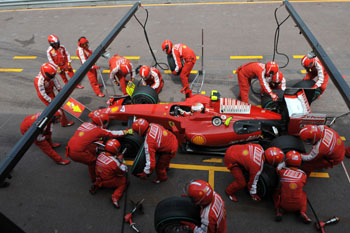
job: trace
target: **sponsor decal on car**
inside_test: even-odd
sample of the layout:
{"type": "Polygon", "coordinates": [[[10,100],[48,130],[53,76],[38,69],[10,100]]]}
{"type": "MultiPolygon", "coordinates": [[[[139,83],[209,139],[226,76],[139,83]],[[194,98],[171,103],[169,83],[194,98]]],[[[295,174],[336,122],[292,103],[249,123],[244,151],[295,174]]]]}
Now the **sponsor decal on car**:
{"type": "Polygon", "coordinates": [[[205,137],[204,137],[201,135],[196,135],[194,136],[193,136],[191,140],[192,142],[193,143],[197,145],[204,145],[206,141],[205,137]]]}
{"type": "Polygon", "coordinates": [[[235,99],[229,98],[221,98],[220,101],[220,113],[231,113],[242,114],[250,114],[251,109],[251,105],[247,103],[235,99]]]}

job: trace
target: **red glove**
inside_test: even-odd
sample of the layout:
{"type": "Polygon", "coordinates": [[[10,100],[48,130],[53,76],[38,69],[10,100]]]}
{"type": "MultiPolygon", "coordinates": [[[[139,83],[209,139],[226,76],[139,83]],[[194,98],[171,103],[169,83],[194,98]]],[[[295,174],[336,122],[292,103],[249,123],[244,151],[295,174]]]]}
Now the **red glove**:
{"type": "Polygon", "coordinates": [[[181,224],[186,226],[193,232],[196,227],[197,226],[193,223],[185,221],[180,221],[181,224]]]}
{"type": "Polygon", "coordinates": [[[95,69],[100,69],[101,67],[95,65],[94,64],[92,68],[95,69]]]}
{"type": "Polygon", "coordinates": [[[144,172],[136,174],[136,176],[142,179],[147,179],[147,174],[144,172]]]}
{"type": "Polygon", "coordinates": [[[251,196],[254,201],[260,201],[261,200],[261,196],[260,198],[257,194],[252,194],[251,196]]]}
{"type": "Polygon", "coordinates": [[[275,102],[279,99],[278,98],[277,94],[273,93],[270,94],[270,95],[273,101],[275,102]]]}

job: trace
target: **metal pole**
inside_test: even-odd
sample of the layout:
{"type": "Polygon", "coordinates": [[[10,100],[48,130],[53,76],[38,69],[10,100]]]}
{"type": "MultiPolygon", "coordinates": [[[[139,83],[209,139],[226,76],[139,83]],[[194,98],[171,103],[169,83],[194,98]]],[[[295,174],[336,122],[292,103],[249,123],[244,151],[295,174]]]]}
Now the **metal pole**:
{"type": "Polygon", "coordinates": [[[350,109],[350,89],[340,73],[322,47],[305,24],[301,18],[289,2],[286,0],[283,2],[287,10],[300,30],[303,35],[306,39],[316,55],[321,61],[332,80],[335,85],[342,96],[349,109],[350,109]]]}
{"type": "Polygon", "coordinates": [[[43,129],[73,91],[93,65],[95,64],[98,59],[105,51],[107,47],[108,47],[130,19],[135,13],[140,5],[140,2],[136,2],[133,6],[121,20],[113,29],[102,42],[83,65],[79,68],[75,74],[58,94],[54,99],[44,110],[40,116],[37,120],[16,144],[1,162],[0,165],[0,186],[4,183],[5,179],[9,176],[12,170],[23,156],[24,154],[31,145],[42,129],[43,129]]]}

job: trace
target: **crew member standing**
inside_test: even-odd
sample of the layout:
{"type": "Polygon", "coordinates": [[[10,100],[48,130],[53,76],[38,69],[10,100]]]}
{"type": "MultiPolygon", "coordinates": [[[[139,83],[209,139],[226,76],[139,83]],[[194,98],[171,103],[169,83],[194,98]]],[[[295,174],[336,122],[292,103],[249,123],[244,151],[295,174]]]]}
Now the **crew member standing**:
{"type": "Polygon", "coordinates": [[[154,183],[158,183],[166,181],[168,177],[166,170],[169,166],[171,159],[175,157],[178,147],[178,142],[176,136],[172,133],[160,125],[152,123],[151,124],[144,119],[139,117],[132,125],[133,131],[137,133],[141,136],[145,136],[145,140],[144,145],[145,150],[146,164],[143,172],[136,175],[143,179],[144,179],[153,172],[155,168],[157,176],[153,181],[154,183]],[[156,153],[160,155],[158,160],[156,164],[156,153]]]}
{"type": "MultiPolygon", "coordinates": [[[[86,62],[89,57],[91,56],[92,52],[93,51],[89,49],[89,42],[86,37],[83,36],[79,38],[78,43],[78,47],[76,52],[82,64],[86,62]]],[[[101,92],[100,87],[97,80],[97,69],[101,68],[99,66],[98,68],[95,64],[87,73],[87,76],[90,82],[92,88],[97,96],[102,97],[106,96],[101,92]]]]}
{"type": "Polygon", "coordinates": [[[201,207],[201,225],[197,226],[193,223],[185,221],[181,221],[182,224],[187,226],[192,232],[197,233],[226,233],[227,229],[226,222],[226,211],[224,202],[220,195],[216,193],[208,183],[202,180],[195,180],[190,183],[187,187],[187,191],[186,196],[190,197],[193,203],[194,204],[201,207]]]}
{"type": "Polygon", "coordinates": [[[173,45],[173,43],[169,40],[165,40],[162,44],[162,50],[168,55],[172,53],[172,55],[175,61],[175,69],[172,73],[176,75],[177,75],[179,71],[181,71],[180,76],[183,86],[182,90],[181,88],[181,93],[185,93],[186,97],[191,97],[192,93],[192,90],[190,90],[189,81],[190,74],[196,62],[196,56],[192,49],[187,46],[188,45],[182,44],[177,44],[173,45]]]}
{"type": "Polygon", "coordinates": [[[253,200],[261,200],[261,197],[257,193],[257,184],[261,173],[263,169],[265,158],[266,156],[266,161],[272,165],[275,165],[283,160],[284,155],[282,151],[276,147],[272,147],[266,150],[264,158],[264,150],[260,145],[256,144],[248,143],[250,144],[238,145],[234,145],[229,147],[225,153],[224,162],[226,166],[230,171],[234,178],[234,182],[227,186],[225,191],[231,201],[237,202],[238,200],[234,193],[240,190],[247,186],[248,186],[248,190],[253,200]],[[243,169],[249,173],[249,179],[248,184],[243,173],[243,169]]]}
{"type": "Polygon", "coordinates": [[[276,62],[270,61],[265,64],[258,62],[251,62],[246,64],[239,67],[236,72],[237,74],[240,91],[239,97],[244,102],[249,103],[249,91],[251,84],[252,79],[257,77],[260,83],[261,88],[262,88],[264,93],[268,93],[274,101],[278,101],[278,96],[274,93],[272,91],[269,84],[266,79],[271,78],[278,72],[278,66],[276,62]]]}
{"type": "Polygon", "coordinates": [[[302,140],[307,143],[313,145],[312,149],[309,153],[301,154],[303,164],[302,168],[309,177],[310,173],[314,170],[324,169],[331,168],[336,165],[342,162],[344,158],[345,154],[345,146],[340,136],[332,129],[326,126],[322,125],[307,125],[300,130],[299,135],[302,140]]]}
{"type": "Polygon", "coordinates": [[[276,211],[276,221],[282,221],[282,216],[281,209],[285,211],[292,212],[299,212],[299,214],[304,223],[310,223],[312,220],[306,215],[307,203],[307,195],[305,191],[303,191],[303,187],[306,183],[307,177],[305,173],[298,168],[301,164],[301,156],[299,152],[293,151],[289,151],[286,155],[285,162],[286,166],[278,170],[278,174],[280,178],[280,187],[276,189],[276,190],[273,196],[274,204],[276,211]]]}
{"type": "Polygon", "coordinates": [[[159,70],[153,67],[149,68],[151,67],[145,65],[141,67],[139,73],[142,79],[142,81],[143,85],[147,85],[151,87],[156,90],[157,93],[159,94],[162,89],[164,82],[162,79],[162,78],[161,74],[159,70]]]}
{"type": "Polygon", "coordinates": [[[91,117],[93,122],[86,122],[82,123],[75,133],[70,139],[66,148],[66,156],[70,157],[73,161],[82,163],[88,165],[89,172],[91,180],[94,182],[96,178],[95,172],[96,158],[96,151],[97,145],[93,143],[99,141],[103,137],[116,138],[128,134],[132,134],[132,130],[122,130],[112,131],[105,129],[108,124],[109,120],[109,116],[103,113],[95,112],[91,117]]]}
{"type": "MultiPolygon", "coordinates": [[[[47,55],[48,59],[49,62],[56,65],[57,67],[58,72],[62,79],[65,84],[68,82],[67,76],[66,75],[66,71],[71,79],[74,75],[74,72],[71,66],[71,58],[69,53],[66,49],[64,45],[61,45],[59,40],[57,36],[55,35],[50,35],[48,38],[48,42],[50,46],[47,51],[47,55]]],[[[83,88],[83,86],[77,84],[77,88],[83,88]]]]}
{"type": "Polygon", "coordinates": [[[303,80],[312,80],[316,79],[316,82],[312,88],[315,89],[319,89],[321,93],[321,95],[323,94],[327,87],[329,76],[322,64],[318,58],[312,54],[308,54],[303,57],[301,61],[301,65],[304,67],[307,72],[303,80]]]}
{"type": "Polygon", "coordinates": [[[116,139],[111,139],[105,143],[105,151],[98,155],[96,163],[96,180],[90,191],[91,194],[95,194],[98,188],[116,188],[112,196],[112,202],[116,208],[120,208],[119,202],[126,188],[127,184],[127,179],[126,174],[128,169],[124,162],[123,156],[120,152],[120,142],[116,139]]]}
{"type": "Polygon", "coordinates": [[[127,95],[126,86],[128,81],[132,81],[133,83],[135,72],[131,62],[127,59],[122,56],[117,55],[116,53],[109,61],[110,75],[110,79],[114,81],[116,85],[120,85],[123,95],[127,95]],[[126,79],[127,75],[130,75],[130,80],[126,79]]]}
{"type": "MultiPolygon", "coordinates": [[[[55,87],[58,92],[61,90],[59,83],[55,77],[57,70],[56,66],[50,63],[46,63],[41,66],[41,69],[39,74],[38,74],[34,80],[34,85],[37,92],[37,94],[39,98],[45,105],[49,105],[55,97],[54,89],[55,87]]],[[[75,123],[72,121],[68,121],[64,112],[60,108],[58,111],[59,115],[60,113],[60,118],[61,126],[64,127],[73,125],[75,123]]]]}
{"type": "MultiPolygon", "coordinates": [[[[63,159],[53,148],[59,147],[61,145],[58,143],[53,143],[52,138],[52,122],[50,121],[45,127],[43,130],[37,137],[34,141],[34,144],[38,146],[42,151],[58,164],[62,165],[66,165],[70,163],[70,161],[68,160],[63,159]]],[[[25,135],[26,132],[39,117],[41,114],[41,112],[36,114],[25,117],[21,124],[20,129],[21,133],[25,135]]]]}

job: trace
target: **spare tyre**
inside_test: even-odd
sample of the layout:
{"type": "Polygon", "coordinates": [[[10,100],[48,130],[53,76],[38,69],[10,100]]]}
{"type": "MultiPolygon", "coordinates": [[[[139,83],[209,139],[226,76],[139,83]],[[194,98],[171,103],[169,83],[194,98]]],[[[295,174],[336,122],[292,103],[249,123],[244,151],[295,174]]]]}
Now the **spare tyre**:
{"type": "Polygon", "coordinates": [[[132,95],[131,100],[133,104],[157,104],[159,100],[158,95],[158,94],[156,91],[156,90],[149,86],[140,86],[136,87],[132,95]]]}
{"type": "Polygon", "coordinates": [[[193,204],[189,197],[171,197],[166,199],[165,199],[158,203],[155,210],[154,217],[154,226],[157,233],[187,232],[191,232],[185,227],[181,224],[181,221],[191,222],[197,225],[201,225],[200,207],[193,204]]]}
{"type": "Polygon", "coordinates": [[[284,135],[273,139],[270,143],[270,147],[277,147],[281,149],[284,153],[286,153],[291,150],[295,150],[301,153],[305,153],[305,147],[303,141],[299,138],[294,136],[288,135],[284,135]]]}
{"type": "Polygon", "coordinates": [[[309,103],[309,105],[316,99],[317,99],[321,92],[320,88],[315,89],[311,89],[315,84],[316,82],[313,80],[302,80],[291,86],[294,88],[299,88],[304,89],[304,91],[309,103]]]}
{"type": "Polygon", "coordinates": [[[142,173],[146,164],[146,160],[145,153],[144,145],[143,143],[139,150],[136,156],[132,166],[131,169],[131,174],[135,176],[139,173],[142,173]]]}
{"type": "Polygon", "coordinates": [[[138,152],[142,146],[143,144],[144,138],[136,134],[131,134],[133,135],[126,135],[118,138],[118,142],[119,141],[121,145],[121,150],[119,151],[123,152],[125,149],[124,157],[127,158],[134,158],[136,157],[138,152]]]}
{"type": "Polygon", "coordinates": [[[277,174],[274,167],[266,163],[264,163],[264,165],[262,173],[260,174],[259,179],[257,185],[257,193],[259,197],[264,198],[271,196],[271,195],[275,189],[278,183],[278,179],[277,174]]]}
{"type": "MultiPolygon", "coordinates": [[[[171,52],[170,54],[167,55],[167,57],[169,68],[172,72],[175,70],[176,66],[176,64],[173,56],[171,52]]],[[[180,74],[184,63],[183,64],[183,59],[182,61],[182,66],[181,68],[177,73],[178,76],[180,74]]]]}

